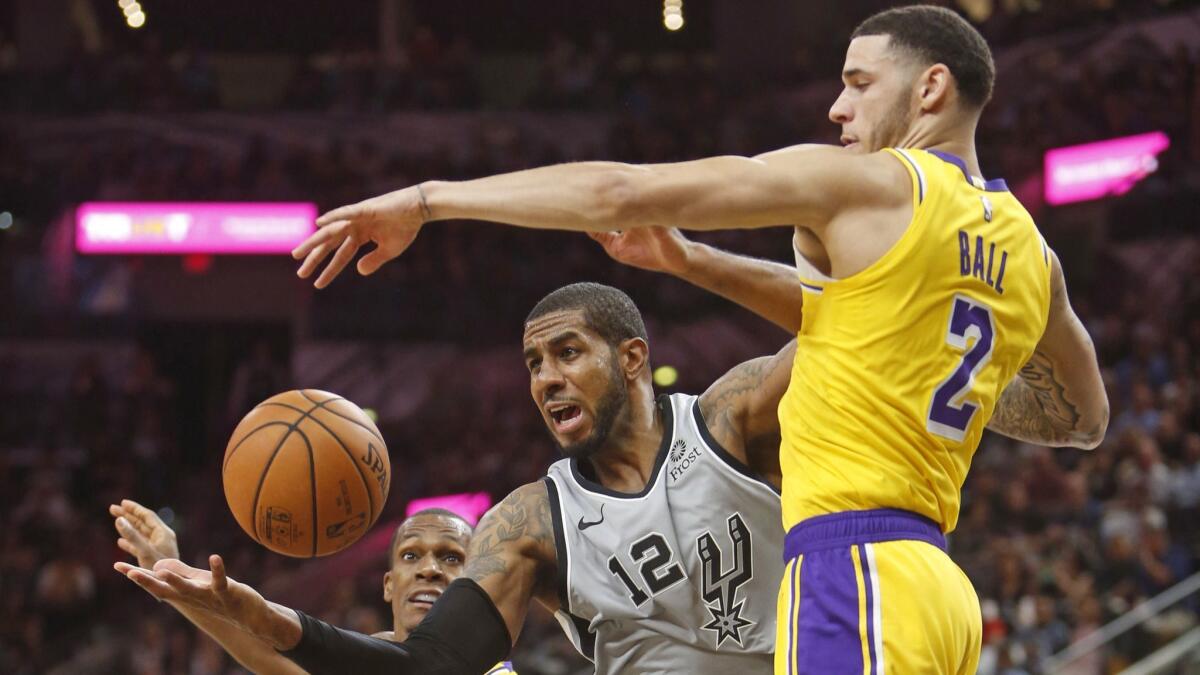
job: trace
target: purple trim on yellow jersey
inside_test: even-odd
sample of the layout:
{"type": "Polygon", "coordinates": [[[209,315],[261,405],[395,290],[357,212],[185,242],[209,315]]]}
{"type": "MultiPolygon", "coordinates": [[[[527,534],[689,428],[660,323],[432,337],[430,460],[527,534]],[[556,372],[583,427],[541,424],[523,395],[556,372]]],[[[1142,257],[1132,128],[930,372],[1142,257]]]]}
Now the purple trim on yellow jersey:
{"type": "Polygon", "coordinates": [[[929,153],[949,163],[956,165],[962,172],[968,183],[978,188],[993,192],[1004,192],[1008,191],[1008,186],[1003,178],[989,180],[979,179],[970,174],[964,161],[960,158],[953,154],[937,150],[930,150],[929,153]],[[977,184],[977,180],[981,180],[983,185],[977,184]]]}
{"type": "Polygon", "coordinates": [[[814,293],[823,293],[823,287],[810,284],[800,280],[800,283],[803,288],[804,289],[814,293]]]}

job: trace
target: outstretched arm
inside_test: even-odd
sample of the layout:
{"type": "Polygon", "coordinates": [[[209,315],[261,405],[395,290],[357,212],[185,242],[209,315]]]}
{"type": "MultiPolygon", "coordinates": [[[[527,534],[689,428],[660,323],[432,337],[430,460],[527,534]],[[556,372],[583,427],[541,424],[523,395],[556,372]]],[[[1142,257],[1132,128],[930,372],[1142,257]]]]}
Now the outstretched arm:
{"type": "Polygon", "coordinates": [[[404,643],[394,643],[340,629],[266,600],[252,588],[227,577],[220,556],[210,556],[210,570],[197,570],[175,560],[161,560],[151,572],[120,562],[114,567],[156,598],[210,613],[262,640],[310,673],[421,673],[448,674],[482,672],[509,653],[535,592],[552,588],[555,565],[553,537],[548,497],[543,483],[533,483],[516,490],[484,517],[471,543],[465,577],[453,582],[417,628],[404,643]]]}
{"type": "Polygon", "coordinates": [[[1092,340],[1071,307],[1067,294],[1064,276],[1057,256],[1051,253],[1051,305],[1046,329],[1032,357],[1001,394],[987,428],[1011,438],[1049,446],[1073,446],[1086,449],[1093,449],[1103,440],[1109,419],[1109,406],[1092,340]]]}
{"type": "Polygon", "coordinates": [[[778,452],[780,435],[777,411],[779,403],[789,384],[791,369],[796,351],[796,341],[792,340],[775,355],[753,359],[736,366],[710,386],[699,399],[699,406],[706,425],[714,437],[726,450],[776,486],[780,485],[781,477],[778,452]]]}
{"type": "Polygon", "coordinates": [[[675,226],[700,230],[753,228],[801,222],[820,230],[844,212],[907,207],[911,199],[910,180],[902,165],[885,153],[859,155],[831,146],[800,146],[753,157],[726,156],[673,164],[635,165],[607,162],[584,162],[533,169],[462,182],[428,182],[333,210],[317,220],[320,230],[293,251],[293,257],[306,259],[297,273],[307,278],[330,253],[334,256],[315,284],[324,288],[353,258],[360,246],[373,241],[379,246],[358,262],[359,273],[369,274],[405,250],[426,222],[447,219],[484,220],[530,228],[584,231],[608,231],[655,226],[675,226]]]}
{"type": "MultiPolygon", "coordinates": [[[[281,655],[265,642],[214,614],[177,602],[169,603],[190,622],[213,639],[240,664],[250,671],[262,675],[300,675],[304,670],[281,655]]],[[[135,557],[142,568],[152,570],[159,560],[180,558],[175,532],[161,520],[155,512],[132,500],[124,500],[119,504],[109,506],[110,513],[115,519],[114,524],[120,536],[117,543],[120,548],[135,557]]]]}
{"type": "Polygon", "coordinates": [[[593,232],[588,235],[601,244],[610,256],[619,262],[643,269],[667,273],[727,299],[757,314],[794,335],[800,331],[802,288],[795,268],[781,263],[735,254],[687,239],[677,228],[650,227],[614,232],[593,232]]]}

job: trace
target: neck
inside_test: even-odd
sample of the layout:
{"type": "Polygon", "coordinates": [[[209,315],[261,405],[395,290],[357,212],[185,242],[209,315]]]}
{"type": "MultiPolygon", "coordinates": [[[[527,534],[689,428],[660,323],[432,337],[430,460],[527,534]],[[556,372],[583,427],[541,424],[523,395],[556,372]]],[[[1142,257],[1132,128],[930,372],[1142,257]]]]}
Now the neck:
{"type": "Polygon", "coordinates": [[[919,117],[897,147],[907,147],[928,150],[936,150],[952,154],[962,159],[971,173],[977,176],[983,176],[978,160],[974,140],[977,120],[971,119],[948,123],[933,116],[919,117]]]}
{"type": "Polygon", "coordinates": [[[618,417],[605,444],[594,453],[589,460],[599,483],[607,488],[621,492],[638,492],[648,485],[664,432],[661,417],[653,399],[653,392],[648,386],[630,392],[630,404],[626,413],[618,417]]]}

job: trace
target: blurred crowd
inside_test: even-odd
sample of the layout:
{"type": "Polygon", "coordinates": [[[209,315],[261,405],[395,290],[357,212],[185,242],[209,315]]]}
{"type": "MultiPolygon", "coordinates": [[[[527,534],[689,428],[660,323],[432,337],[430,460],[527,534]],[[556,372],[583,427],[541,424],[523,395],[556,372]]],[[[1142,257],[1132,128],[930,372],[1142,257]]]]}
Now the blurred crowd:
{"type": "MultiPolygon", "coordinates": [[[[1200,257],[1174,279],[1176,298],[1167,307],[1140,296],[1152,266],[1121,262],[1128,240],[1194,234],[1200,140],[1200,56],[1184,47],[1162,49],[1134,38],[1097,62],[1075,63],[1071,46],[1051,47],[1007,74],[981,127],[980,159],[989,174],[1006,176],[1065,260],[1074,302],[1097,344],[1113,411],[1108,438],[1095,452],[1047,449],[987,436],[965,489],[962,520],[950,548],[979,591],[985,616],[984,675],[1037,675],[1044,658],[1196,571],[1200,545],[1194,513],[1200,504],[1200,257]],[[1039,193],[1043,149],[1156,129],[1173,137],[1159,171],[1130,195],[1084,211],[1086,219],[1119,222],[1157,210],[1123,235],[1119,226],[1077,240],[1079,211],[1044,208],[1039,193]],[[1173,199],[1193,203],[1193,211],[1160,207],[1173,199]]],[[[196,406],[188,373],[167,372],[155,350],[126,338],[117,354],[100,344],[36,360],[15,358],[0,344],[0,611],[0,673],[218,674],[234,668],[220,650],[110,569],[121,558],[105,507],[126,496],[158,509],[178,531],[185,560],[221,551],[235,577],[286,594],[296,563],[262,550],[236,528],[214,483],[216,455],[186,453],[188,420],[200,413],[207,428],[231,430],[239,409],[298,380],[281,349],[245,344],[223,382],[230,390],[228,405],[196,406]]],[[[24,219],[24,234],[0,239],[0,301],[10,314],[38,320],[42,297],[31,290],[45,274],[40,228],[83,200],[312,200],[327,208],[417,180],[465,178],[581,157],[511,129],[479,135],[467,156],[410,153],[331,138],[317,149],[252,136],[235,154],[149,135],[133,144],[95,138],[64,156],[47,155],[17,125],[0,129],[0,205],[24,219]]],[[[647,316],[666,323],[728,314],[728,304],[673,280],[618,267],[583,238],[454,223],[422,235],[420,251],[371,279],[339,284],[314,297],[308,336],[452,341],[466,353],[472,344],[507,341],[532,301],[557,284],[588,278],[634,288],[647,316]],[[513,324],[513,331],[490,329],[498,316],[513,324]],[[363,315],[362,306],[404,309],[363,315]]],[[[539,109],[604,111],[607,134],[586,157],[655,163],[725,152],[753,153],[801,141],[837,138],[821,104],[791,97],[788,86],[743,99],[726,95],[712,78],[712,64],[699,56],[630,66],[602,33],[583,45],[559,35],[552,39],[522,106],[539,109]]],[[[483,387],[448,385],[407,423],[382,420],[398,471],[384,522],[394,522],[412,496],[479,488],[477,476],[492,476],[487,488],[497,496],[540,475],[556,454],[527,404],[483,387]]],[[[371,52],[340,51],[302,64],[279,104],[285,110],[358,111],[470,108],[484,100],[475,69],[480,58],[466,40],[416,31],[400,60],[383,67],[371,52]]],[[[211,60],[199,51],[168,55],[151,42],[152,58],[133,53],[104,61],[79,59],[50,98],[57,111],[81,114],[136,105],[139,110],[205,110],[220,107],[211,60]]],[[[1040,3],[1046,12],[1027,11],[1034,3],[1002,2],[983,28],[1001,46],[1034,29],[1049,31],[1123,21],[1155,11],[1161,2],[1040,3]],[[1062,6],[1085,6],[1071,24],[1062,6]]],[[[1079,675],[1114,672],[1197,623],[1197,604],[1189,600],[1072,666],[1079,675]]],[[[388,624],[375,571],[343,580],[320,602],[299,608],[370,633],[388,624]]],[[[521,673],[587,673],[551,619],[538,611],[515,657],[521,673]]],[[[712,235],[711,242],[763,257],[787,259],[786,238],[764,233],[712,235]]],[[[682,363],[698,383],[715,376],[710,363],[682,363]]],[[[44,104],[49,93],[29,90],[27,103],[44,104]]],[[[76,265],[119,267],[131,262],[117,259],[76,265]]],[[[8,57],[0,60],[0,77],[14,77],[8,57]]]]}

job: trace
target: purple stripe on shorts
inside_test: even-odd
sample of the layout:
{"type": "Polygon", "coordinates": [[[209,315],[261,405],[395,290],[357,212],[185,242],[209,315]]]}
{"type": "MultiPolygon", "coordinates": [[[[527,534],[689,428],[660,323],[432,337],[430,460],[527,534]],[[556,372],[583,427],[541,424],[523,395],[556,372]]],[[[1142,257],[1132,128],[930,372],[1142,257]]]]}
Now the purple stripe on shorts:
{"type": "Polygon", "coordinates": [[[858,545],[858,550],[863,574],[865,598],[866,620],[866,637],[869,647],[869,656],[871,668],[868,672],[873,674],[878,663],[878,657],[875,652],[874,598],[874,594],[871,581],[871,569],[865,545],[858,545]]]}
{"type": "Polygon", "coordinates": [[[859,607],[855,567],[849,547],[837,549],[828,549],[804,555],[800,576],[801,589],[798,624],[793,634],[796,644],[798,666],[796,671],[797,675],[827,675],[835,673],[863,673],[862,650],[859,629],[859,607]]]}

